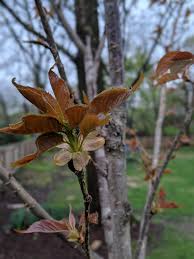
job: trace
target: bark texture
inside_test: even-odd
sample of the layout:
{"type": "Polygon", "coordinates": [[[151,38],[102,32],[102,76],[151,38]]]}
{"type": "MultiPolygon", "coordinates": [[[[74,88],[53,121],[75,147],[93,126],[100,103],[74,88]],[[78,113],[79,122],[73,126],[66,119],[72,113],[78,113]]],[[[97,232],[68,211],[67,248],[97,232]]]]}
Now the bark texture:
{"type": "MultiPolygon", "coordinates": [[[[108,161],[108,180],[111,204],[113,223],[113,258],[118,259],[118,258],[127,259],[131,259],[131,249],[130,226],[129,220],[130,212],[130,207],[127,200],[126,175],[125,172],[126,167],[125,160],[125,155],[124,136],[126,120],[126,104],[123,104],[113,112],[112,120],[107,129],[106,154],[108,161]]],[[[106,25],[106,30],[108,43],[111,84],[115,87],[122,86],[124,83],[124,71],[121,36],[119,12],[117,0],[104,0],[105,9],[106,25]]]]}

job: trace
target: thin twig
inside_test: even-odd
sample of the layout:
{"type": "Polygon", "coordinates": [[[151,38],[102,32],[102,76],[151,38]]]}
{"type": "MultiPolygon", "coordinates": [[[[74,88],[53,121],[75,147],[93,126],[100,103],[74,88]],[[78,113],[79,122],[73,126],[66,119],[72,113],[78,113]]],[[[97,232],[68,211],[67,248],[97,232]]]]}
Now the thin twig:
{"type": "Polygon", "coordinates": [[[106,38],[106,32],[104,29],[104,32],[101,38],[97,49],[95,55],[94,60],[94,64],[96,68],[96,71],[98,71],[99,63],[100,63],[100,59],[104,46],[106,38]]]}
{"type": "Polygon", "coordinates": [[[33,40],[25,40],[22,42],[26,43],[38,45],[42,46],[47,49],[51,50],[50,46],[45,42],[41,41],[33,40]]]}
{"type": "Polygon", "coordinates": [[[46,41],[47,41],[49,45],[54,59],[58,68],[59,73],[62,79],[66,81],[67,83],[67,79],[63,64],[62,63],[58,50],[57,46],[55,42],[51,28],[48,21],[47,15],[43,6],[41,0],[35,0],[36,6],[40,16],[43,27],[47,37],[46,41]]]}
{"type": "Polygon", "coordinates": [[[84,201],[85,215],[85,234],[84,249],[86,253],[88,259],[92,258],[90,257],[89,240],[89,216],[90,206],[92,199],[92,198],[89,194],[87,189],[87,185],[85,179],[85,175],[84,171],[76,171],[73,173],[75,173],[78,179],[80,187],[83,197],[84,201]]]}
{"type": "Polygon", "coordinates": [[[23,187],[22,186],[9,171],[7,171],[1,164],[0,166],[0,180],[2,180],[4,184],[5,185],[9,187],[19,196],[26,206],[27,207],[31,210],[33,214],[37,216],[38,218],[47,219],[52,219],[52,218],[41,206],[23,187]]]}
{"type": "MultiPolygon", "coordinates": [[[[12,8],[3,0],[1,0],[0,3],[11,15],[25,30],[31,33],[36,36],[40,39],[44,41],[48,40],[47,39],[46,37],[39,32],[31,25],[25,21],[15,12],[13,8],[12,8]]],[[[64,46],[59,44],[60,43],[56,43],[59,50],[63,52],[66,56],[67,55],[72,62],[75,62],[75,56],[72,55],[64,46]]]]}
{"type": "Polygon", "coordinates": [[[67,33],[70,38],[80,51],[84,54],[85,50],[85,46],[84,44],[77,33],[74,31],[68,22],[63,13],[60,4],[56,5],[57,4],[53,4],[53,6],[60,22],[63,27],[67,33]]]}
{"type": "MultiPolygon", "coordinates": [[[[13,192],[17,194],[18,196],[22,201],[25,205],[25,207],[29,209],[33,214],[34,215],[40,219],[44,219],[53,220],[52,216],[29,194],[24,188],[15,178],[9,171],[0,164],[0,179],[3,183],[6,186],[10,189],[14,191],[13,192]]],[[[64,235],[62,233],[56,235],[61,239],[66,242],[66,244],[70,246],[73,250],[74,248],[71,243],[66,240],[64,235]]],[[[74,251],[81,256],[83,256],[83,251],[82,251],[79,249],[75,249],[74,251]]]]}
{"type": "MultiPolygon", "coordinates": [[[[139,259],[140,250],[141,252],[142,243],[146,234],[148,233],[151,217],[150,217],[152,205],[155,197],[156,192],[160,183],[163,173],[172,157],[173,154],[180,140],[181,135],[184,134],[186,128],[191,123],[193,111],[192,103],[191,102],[190,107],[190,108],[187,114],[186,114],[184,122],[181,128],[175,137],[172,143],[171,147],[168,151],[162,165],[156,170],[156,176],[152,184],[150,192],[145,205],[144,210],[141,221],[143,223],[140,231],[135,255],[135,259],[139,259]]],[[[194,90],[192,85],[191,88],[192,89],[190,94],[193,96],[193,92],[194,90]]]]}

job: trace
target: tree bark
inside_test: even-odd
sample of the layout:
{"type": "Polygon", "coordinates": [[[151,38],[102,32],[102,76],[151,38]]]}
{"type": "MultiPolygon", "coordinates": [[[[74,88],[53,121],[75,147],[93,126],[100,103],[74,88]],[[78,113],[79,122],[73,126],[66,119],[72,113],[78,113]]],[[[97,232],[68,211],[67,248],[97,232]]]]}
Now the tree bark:
{"type": "MultiPolygon", "coordinates": [[[[126,104],[123,104],[113,112],[112,120],[107,129],[106,151],[108,162],[108,181],[110,194],[113,223],[113,258],[118,259],[118,258],[127,259],[132,258],[131,251],[130,222],[129,224],[130,208],[127,198],[126,177],[125,173],[126,169],[125,154],[125,148],[124,143],[125,139],[124,132],[125,134],[126,114],[126,104]]],[[[106,23],[106,29],[108,44],[110,73],[111,83],[113,87],[123,86],[124,82],[124,70],[120,24],[119,10],[117,0],[104,0],[106,23]]]]}

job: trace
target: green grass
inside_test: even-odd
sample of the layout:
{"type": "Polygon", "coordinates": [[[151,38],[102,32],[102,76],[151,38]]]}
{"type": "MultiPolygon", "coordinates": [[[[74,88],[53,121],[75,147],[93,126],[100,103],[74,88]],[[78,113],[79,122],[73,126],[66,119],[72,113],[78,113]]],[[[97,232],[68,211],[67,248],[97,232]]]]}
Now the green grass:
{"type": "MultiPolygon", "coordinates": [[[[180,207],[177,209],[167,209],[154,217],[154,222],[165,226],[165,229],[160,241],[160,245],[155,247],[151,252],[147,259],[153,259],[157,258],[164,259],[187,259],[194,258],[194,250],[193,246],[194,242],[194,204],[193,200],[194,192],[194,148],[185,147],[178,151],[175,158],[170,162],[168,168],[172,169],[172,173],[168,175],[164,175],[161,182],[161,186],[165,189],[168,201],[175,201],[180,207]]],[[[128,183],[129,189],[128,193],[129,201],[133,206],[135,214],[136,214],[138,218],[141,213],[144,204],[147,191],[147,183],[143,181],[144,174],[140,164],[134,161],[128,163],[128,183]]]]}
{"type": "MultiPolygon", "coordinates": [[[[173,171],[168,175],[164,175],[162,180],[161,185],[165,189],[168,201],[174,201],[179,204],[180,208],[176,209],[167,209],[163,212],[155,216],[154,221],[155,223],[164,225],[164,230],[157,241],[151,239],[152,244],[152,248],[147,259],[190,259],[194,258],[194,204],[193,200],[194,192],[194,148],[185,147],[178,151],[174,160],[171,161],[168,167],[173,171]]],[[[43,205],[55,218],[59,219],[68,214],[69,203],[75,212],[79,212],[83,209],[82,198],[76,178],[67,168],[56,167],[52,162],[51,156],[43,156],[43,159],[35,161],[29,165],[23,170],[17,174],[26,186],[28,185],[40,188],[44,188],[48,185],[53,185],[52,191],[48,193],[47,199],[43,205]],[[56,186],[54,183],[54,179],[59,174],[60,180],[59,179],[56,186]]],[[[127,162],[128,178],[127,182],[128,188],[128,198],[133,207],[135,214],[138,218],[141,214],[146,197],[148,183],[144,181],[144,174],[141,164],[134,159],[127,162]]],[[[21,227],[24,223],[27,225],[35,219],[24,210],[20,210],[12,216],[12,225],[21,227]]]]}

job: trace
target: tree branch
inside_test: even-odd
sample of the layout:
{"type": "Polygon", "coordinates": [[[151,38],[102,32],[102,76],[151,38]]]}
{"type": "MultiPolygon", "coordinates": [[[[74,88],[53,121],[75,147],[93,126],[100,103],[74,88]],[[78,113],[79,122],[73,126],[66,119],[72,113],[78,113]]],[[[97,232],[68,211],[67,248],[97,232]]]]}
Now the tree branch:
{"type": "Polygon", "coordinates": [[[86,253],[88,259],[91,259],[90,255],[89,240],[89,216],[90,206],[92,199],[92,198],[89,194],[87,189],[87,185],[86,184],[84,171],[78,172],[80,171],[74,171],[74,172],[78,179],[80,187],[83,197],[84,201],[85,213],[85,234],[84,249],[86,253]]]}
{"type": "Polygon", "coordinates": [[[37,45],[43,46],[45,48],[51,50],[50,46],[46,43],[48,42],[39,41],[35,40],[25,40],[22,42],[27,43],[37,45]]]}
{"type": "Polygon", "coordinates": [[[0,178],[4,184],[5,185],[11,188],[19,197],[32,212],[33,214],[39,218],[44,219],[52,219],[52,218],[41,206],[23,187],[22,186],[15,178],[12,174],[10,174],[1,164],[0,167],[0,178]]]}
{"type": "MultiPolygon", "coordinates": [[[[186,114],[184,122],[181,128],[175,137],[172,144],[170,149],[168,150],[165,158],[162,165],[158,168],[156,172],[156,176],[152,184],[150,192],[145,205],[144,210],[141,221],[141,227],[138,239],[136,251],[135,255],[135,259],[139,259],[139,256],[141,251],[142,243],[149,230],[149,227],[151,219],[151,212],[152,204],[154,200],[156,192],[160,183],[163,173],[172,157],[173,154],[176,149],[178,143],[179,143],[181,135],[184,134],[185,130],[191,122],[192,118],[193,110],[193,105],[191,100],[189,105],[190,107],[188,113],[186,114]]],[[[191,96],[193,96],[194,90],[193,85],[190,85],[191,89],[190,92],[190,100],[193,99],[191,96]]]]}
{"type": "Polygon", "coordinates": [[[44,30],[47,36],[46,42],[47,41],[50,47],[51,51],[52,54],[58,68],[59,73],[62,79],[66,81],[67,83],[67,79],[63,64],[62,63],[60,56],[58,52],[57,46],[55,42],[51,28],[49,24],[45,10],[42,4],[41,0],[35,0],[36,6],[38,10],[41,20],[44,30]]]}
{"type": "Polygon", "coordinates": [[[69,36],[70,38],[81,52],[84,54],[85,50],[85,46],[84,44],[76,32],[72,29],[70,25],[66,19],[62,11],[62,9],[60,5],[59,3],[59,5],[53,4],[53,6],[60,22],[63,27],[69,36]]]}
{"type": "MultiPolygon", "coordinates": [[[[33,26],[27,23],[19,17],[16,13],[4,0],[1,0],[0,3],[14,18],[17,22],[21,25],[29,32],[36,36],[40,39],[44,41],[47,41],[47,38],[36,30],[33,26]]],[[[64,54],[68,56],[72,62],[75,62],[75,57],[61,45],[57,43],[56,43],[59,50],[61,50],[64,54]]]]}
{"type": "MultiPolygon", "coordinates": [[[[154,143],[154,147],[152,159],[152,164],[151,169],[153,170],[157,170],[159,161],[161,148],[162,134],[162,128],[165,116],[166,104],[166,87],[164,84],[161,88],[160,95],[160,102],[158,116],[155,129],[154,143]]],[[[140,249],[140,253],[139,258],[142,259],[146,258],[147,238],[148,238],[146,233],[142,242],[142,245],[140,249]]],[[[148,195],[149,197],[151,190],[152,192],[152,181],[149,181],[148,195]]],[[[141,222],[140,226],[140,230],[143,227],[144,223],[145,222],[141,222]]]]}
{"type": "Polygon", "coordinates": [[[22,25],[26,30],[32,33],[37,36],[37,37],[42,39],[46,41],[47,40],[46,37],[45,37],[40,33],[35,30],[32,26],[21,19],[7,3],[3,0],[1,0],[0,3],[15,19],[18,23],[22,25]]]}
{"type": "Polygon", "coordinates": [[[102,36],[97,49],[95,55],[94,59],[94,63],[96,70],[97,71],[98,71],[100,60],[101,55],[103,50],[106,38],[106,33],[105,30],[102,36]]]}

